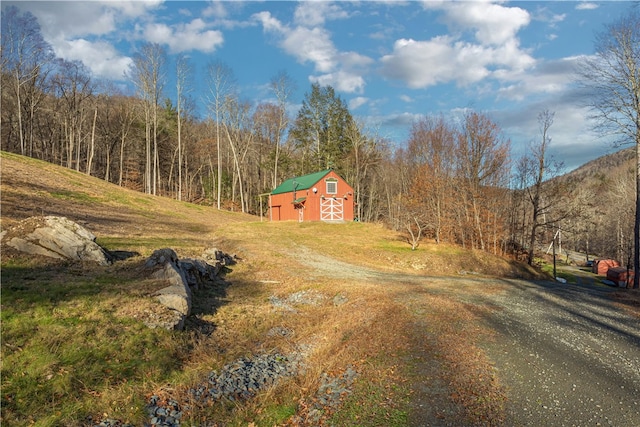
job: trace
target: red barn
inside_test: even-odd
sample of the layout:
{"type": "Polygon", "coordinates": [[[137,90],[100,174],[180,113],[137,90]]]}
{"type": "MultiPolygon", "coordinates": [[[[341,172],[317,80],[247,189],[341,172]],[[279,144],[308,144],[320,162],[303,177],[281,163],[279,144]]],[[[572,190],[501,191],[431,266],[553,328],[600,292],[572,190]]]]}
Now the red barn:
{"type": "Polygon", "coordinates": [[[301,222],[306,221],[315,221],[338,222],[353,221],[354,215],[353,188],[342,178],[329,168],[323,171],[288,179],[272,191],[269,197],[270,219],[273,221],[294,220],[301,222]]]}

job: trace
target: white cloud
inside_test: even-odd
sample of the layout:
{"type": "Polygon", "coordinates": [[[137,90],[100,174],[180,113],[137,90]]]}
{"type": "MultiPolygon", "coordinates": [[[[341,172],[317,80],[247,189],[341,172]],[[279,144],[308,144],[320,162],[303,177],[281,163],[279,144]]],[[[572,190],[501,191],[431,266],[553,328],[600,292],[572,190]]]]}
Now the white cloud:
{"type": "Polygon", "coordinates": [[[14,2],[20,9],[31,12],[38,20],[46,40],[53,44],[78,37],[102,35],[108,34],[117,30],[118,26],[124,20],[132,19],[146,15],[151,10],[157,8],[161,1],[89,1],[79,2],[63,1],[41,2],[14,2]]]}
{"type": "Polygon", "coordinates": [[[297,27],[291,30],[287,29],[284,33],[284,38],[281,45],[287,53],[297,58],[299,62],[303,63],[310,61],[314,63],[316,71],[323,72],[330,72],[336,65],[335,59],[338,52],[330,39],[329,33],[324,28],[315,28],[297,27]]]}
{"type": "Polygon", "coordinates": [[[348,105],[350,110],[355,110],[361,106],[362,106],[368,103],[369,99],[370,98],[364,97],[357,97],[350,100],[348,105]]]}
{"type": "Polygon", "coordinates": [[[226,6],[229,3],[221,1],[209,1],[207,7],[201,11],[202,16],[208,17],[225,18],[228,16],[228,12],[226,6]]]}
{"type": "Polygon", "coordinates": [[[479,82],[490,77],[497,78],[527,69],[536,63],[526,50],[520,48],[517,32],[531,21],[527,11],[516,7],[506,7],[485,1],[469,2],[441,2],[427,1],[423,3],[425,8],[445,11],[444,19],[450,28],[460,31],[453,34],[436,36],[428,40],[400,39],[395,42],[392,52],[381,58],[382,74],[389,78],[401,80],[411,88],[424,88],[442,83],[454,82],[461,86],[479,82]],[[468,30],[473,30],[476,42],[464,40],[463,35],[468,30]]]}
{"type": "Polygon", "coordinates": [[[147,16],[150,11],[158,7],[163,2],[158,0],[150,1],[135,1],[94,1],[74,2],[68,1],[12,2],[21,10],[30,12],[37,18],[44,38],[52,47],[57,56],[66,60],[77,60],[82,62],[98,77],[117,80],[122,80],[124,71],[128,69],[131,59],[120,54],[112,44],[104,39],[100,41],[91,41],[97,36],[104,37],[116,33],[120,27],[134,19],[147,16]]]}
{"type": "Polygon", "coordinates": [[[551,28],[556,28],[558,24],[566,20],[567,14],[556,14],[552,12],[549,8],[545,7],[538,7],[534,13],[534,18],[535,20],[547,23],[551,28]]]}
{"type": "Polygon", "coordinates": [[[132,60],[128,57],[120,55],[116,49],[110,44],[106,42],[97,42],[93,43],[83,39],[77,39],[58,44],[56,50],[56,55],[71,61],[75,60],[82,61],[92,72],[97,77],[119,81],[124,80],[124,74],[130,67],[132,60]]]}
{"type": "Polygon", "coordinates": [[[404,81],[410,88],[423,88],[437,84],[454,81],[461,85],[465,85],[477,82],[492,75],[498,77],[503,74],[501,68],[516,69],[521,70],[533,65],[534,61],[530,56],[521,52],[512,43],[496,48],[486,47],[460,41],[455,41],[449,36],[439,36],[427,41],[417,41],[410,39],[401,39],[396,42],[392,53],[381,58],[382,72],[387,77],[404,81]]]}
{"type": "Polygon", "coordinates": [[[529,70],[525,73],[516,73],[507,76],[503,76],[503,80],[510,80],[514,82],[498,90],[498,98],[520,101],[536,94],[559,94],[566,90],[568,86],[572,84],[575,78],[575,71],[579,58],[573,57],[550,61],[541,61],[534,67],[529,70]]]}
{"type": "Polygon", "coordinates": [[[529,24],[530,16],[527,11],[518,7],[506,7],[486,0],[484,1],[462,2],[454,2],[444,1],[440,2],[428,1],[423,2],[425,8],[445,11],[445,20],[452,30],[474,30],[476,39],[483,44],[500,45],[514,38],[518,31],[529,24]]]}
{"type": "Polygon", "coordinates": [[[366,82],[362,76],[366,67],[373,63],[373,59],[355,52],[342,52],[337,49],[331,39],[331,35],[322,25],[326,19],[339,19],[344,18],[348,15],[338,7],[324,2],[314,1],[300,3],[296,10],[294,19],[295,25],[291,26],[284,24],[266,11],[254,14],[251,19],[262,24],[265,32],[275,34],[278,38],[280,47],[288,54],[294,57],[299,63],[304,64],[310,62],[314,64],[314,71],[322,74],[308,77],[310,81],[325,85],[330,85],[339,91],[351,93],[362,93],[366,82]]]}
{"type": "Polygon", "coordinates": [[[589,2],[587,1],[580,1],[575,7],[575,9],[580,10],[593,10],[598,8],[600,6],[596,3],[589,2]]]}
{"type": "Polygon", "coordinates": [[[322,25],[328,20],[345,19],[350,15],[337,4],[321,0],[317,0],[315,1],[305,1],[300,3],[297,7],[294,14],[294,22],[298,25],[309,27],[313,27],[322,25]]]}
{"type": "Polygon", "coordinates": [[[258,22],[262,24],[264,31],[271,32],[280,33],[284,33],[287,29],[281,23],[278,19],[273,17],[269,11],[263,11],[252,15],[251,19],[258,22]]]}
{"type": "Polygon", "coordinates": [[[407,112],[397,114],[393,114],[393,113],[378,119],[378,123],[383,123],[387,125],[395,127],[399,127],[406,131],[415,121],[423,117],[422,114],[411,113],[407,112]]]}
{"type": "Polygon", "coordinates": [[[144,28],[142,36],[146,41],[168,45],[171,53],[176,53],[196,50],[209,53],[213,51],[222,44],[224,40],[221,32],[216,30],[206,30],[207,25],[201,18],[197,18],[189,22],[180,24],[173,26],[157,23],[151,23],[144,28]]]}
{"type": "Polygon", "coordinates": [[[342,70],[318,76],[310,76],[309,78],[310,82],[319,84],[322,86],[331,86],[339,91],[349,93],[362,93],[365,85],[364,79],[359,75],[342,70]]]}

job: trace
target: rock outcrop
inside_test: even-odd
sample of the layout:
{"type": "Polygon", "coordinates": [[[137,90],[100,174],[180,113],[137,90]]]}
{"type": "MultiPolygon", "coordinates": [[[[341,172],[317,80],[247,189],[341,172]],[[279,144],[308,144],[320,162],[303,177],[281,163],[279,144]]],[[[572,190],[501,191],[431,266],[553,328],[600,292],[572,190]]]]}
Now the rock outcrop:
{"type": "Polygon", "coordinates": [[[234,264],[234,258],[215,249],[207,250],[203,256],[207,261],[200,259],[189,259],[179,260],[175,250],[168,248],[164,248],[155,251],[146,262],[144,267],[149,271],[152,278],[165,282],[167,286],[156,292],[154,296],[164,306],[174,312],[174,321],[170,324],[163,323],[162,325],[150,325],[180,330],[184,328],[185,319],[191,312],[193,293],[207,284],[212,284],[216,282],[226,266],[234,264]]]}
{"type": "MultiPolygon", "coordinates": [[[[165,306],[180,313],[183,318],[189,315],[191,310],[192,297],[190,288],[183,272],[179,265],[179,261],[177,255],[173,249],[165,248],[156,251],[151,255],[145,264],[145,268],[151,270],[151,277],[165,282],[168,286],[161,289],[156,293],[156,298],[165,306]]],[[[176,329],[182,329],[181,326],[176,329]]]]}
{"type": "MultiPolygon", "coordinates": [[[[208,284],[215,284],[227,266],[235,264],[235,258],[216,249],[207,249],[200,259],[179,259],[175,251],[169,247],[155,251],[147,260],[144,265],[148,277],[159,281],[166,285],[153,295],[164,308],[149,314],[148,326],[180,330],[184,328],[186,318],[191,312],[193,293],[208,284]]],[[[4,231],[0,235],[3,243],[21,252],[58,259],[78,261],[91,261],[104,266],[139,254],[125,251],[109,252],[95,242],[96,237],[82,226],[64,217],[52,216],[32,217],[22,221],[10,230],[4,231]]]]}
{"type": "Polygon", "coordinates": [[[97,237],[80,225],[64,217],[52,216],[43,217],[32,217],[22,221],[6,233],[3,238],[7,245],[19,251],[35,255],[40,255],[52,258],[95,262],[101,265],[109,265],[112,261],[110,254],[95,242],[97,237]]]}

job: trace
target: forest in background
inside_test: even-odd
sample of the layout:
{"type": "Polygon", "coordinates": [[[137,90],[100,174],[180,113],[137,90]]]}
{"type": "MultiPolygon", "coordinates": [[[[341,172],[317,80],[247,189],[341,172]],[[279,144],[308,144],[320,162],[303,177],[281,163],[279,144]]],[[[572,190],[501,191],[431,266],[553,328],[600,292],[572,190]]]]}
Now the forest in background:
{"type": "Polygon", "coordinates": [[[509,140],[487,114],[469,110],[461,117],[425,116],[413,124],[407,141],[397,147],[350,114],[346,104],[331,86],[311,85],[297,113],[290,117],[287,107],[298,100],[289,99],[296,84],[284,70],[269,81],[275,102],[256,103],[238,97],[232,68],[213,60],[204,71],[208,90],[197,99],[190,85],[194,71],[186,57],[169,57],[161,45],[142,44],[127,75],[129,92],[111,82],[96,80],[81,62],[57,59],[42,36],[36,18],[11,6],[2,10],[1,76],[2,80],[1,149],[55,163],[142,192],[259,215],[260,197],[288,178],[332,167],[354,187],[357,220],[383,223],[405,234],[414,249],[424,238],[502,254],[514,254],[533,263],[533,249],[546,248],[561,229],[563,247],[615,258],[626,264],[632,257],[635,193],[633,153],[626,149],[561,177],[562,165],[548,155],[555,113],[541,110],[538,117],[540,133],[531,137],[531,147],[522,158],[512,159],[509,140]],[[195,103],[206,104],[206,114],[202,117],[196,114],[195,103]],[[176,87],[165,87],[171,79],[176,87]]]}

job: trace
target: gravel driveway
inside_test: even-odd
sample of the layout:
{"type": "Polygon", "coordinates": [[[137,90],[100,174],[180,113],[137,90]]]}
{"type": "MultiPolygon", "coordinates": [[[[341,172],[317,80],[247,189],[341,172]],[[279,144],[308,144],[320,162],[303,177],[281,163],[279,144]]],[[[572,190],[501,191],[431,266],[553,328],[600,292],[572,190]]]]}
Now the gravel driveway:
{"type": "Polygon", "coordinates": [[[607,296],[616,289],[583,282],[580,286],[550,282],[477,278],[442,278],[397,274],[388,274],[330,259],[301,247],[297,259],[315,268],[315,272],[338,278],[373,281],[387,285],[394,283],[409,283],[419,286],[422,292],[442,294],[461,299],[468,303],[494,307],[484,320],[496,333],[493,341],[482,344],[484,349],[495,366],[500,381],[507,388],[506,426],[604,426],[633,427],[640,426],[640,321],[616,307],[607,296]],[[500,287],[500,292],[468,292],[473,288],[480,289],[488,284],[500,287]]]}
{"type": "Polygon", "coordinates": [[[629,316],[613,305],[606,295],[614,289],[585,285],[577,286],[547,282],[505,281],[505,292],[491,296],[488,302],[498,307],[487,321],[497,333],[495,342],[488,344],[486,350],[498,370],[498,375],[508,391],[507,426],[640,426],[640,320],[629,316]]]}

